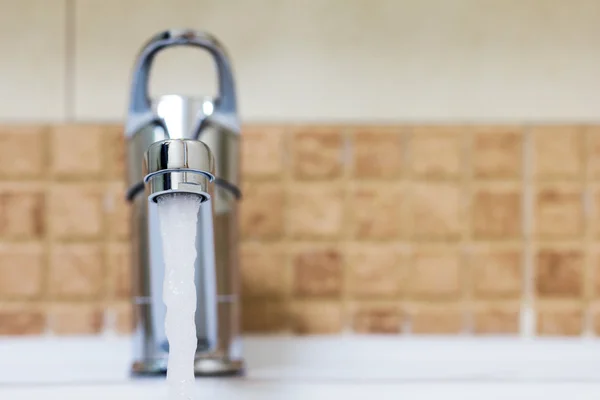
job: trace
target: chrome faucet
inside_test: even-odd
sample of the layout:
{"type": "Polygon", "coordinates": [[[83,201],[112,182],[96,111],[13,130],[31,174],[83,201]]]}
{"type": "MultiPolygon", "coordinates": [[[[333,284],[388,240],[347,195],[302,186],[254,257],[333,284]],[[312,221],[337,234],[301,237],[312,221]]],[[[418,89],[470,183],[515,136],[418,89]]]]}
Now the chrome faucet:
{"type": "Polygon", "coordinates": [[[125,135],[127,140],[128,184],[127,198],[132,206],[132,251],[135,321],[133,374],[162,374],[166,372],[169,347],[164,328],[166,308],[162,301],[164,266],[155,199],[159,196],[182,192],[198,194],[202,201],[198,217],[196,248],[198,255],[195,265],[197,348],[194,366],[196,375],[240,374],[243,368],[239,331],[237,203],[241,196],[239,180],[239,144],[240,128],[237,115],[234,82],[231,67],[224,48],[210,35],[189,30],[169,30],[156,35],[142,48],[134,67],[125,135]],[[148,95],[148,77],[153,60],[158,51],[173,46],[192,46],[206,50],[213,56],[218,74],[218,96],[214,98],[191,98],[178,95],[166,95],[152,101],[148,95]]]}

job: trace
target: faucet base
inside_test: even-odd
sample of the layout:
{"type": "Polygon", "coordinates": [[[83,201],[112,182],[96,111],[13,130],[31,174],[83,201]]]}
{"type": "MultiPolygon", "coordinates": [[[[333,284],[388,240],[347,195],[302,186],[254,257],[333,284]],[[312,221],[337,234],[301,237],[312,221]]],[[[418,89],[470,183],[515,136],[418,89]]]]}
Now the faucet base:
{"type": "MultiPolygon", "coordinates": [[[[194,363],[194,372],[196,377],[233,376],[240,376],[244,374],[244,364],[243,360],[237,360],[215,359],[204,358],[202,359],[196,359],[194,363]]],[[[166,375],[167,369],[167,359],[158,360],[138,361],[133,364],[131,372],[133,376],[141,377],[146,376],[157,376],[166,375]]]]}

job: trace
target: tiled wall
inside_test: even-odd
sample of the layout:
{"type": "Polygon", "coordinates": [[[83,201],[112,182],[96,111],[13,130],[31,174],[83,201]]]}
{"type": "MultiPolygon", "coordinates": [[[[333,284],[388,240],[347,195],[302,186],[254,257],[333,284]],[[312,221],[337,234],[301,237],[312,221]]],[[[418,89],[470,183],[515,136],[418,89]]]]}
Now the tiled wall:
{"type": "MultiPolygon", "coordinates": [[[[600,330],[600,277],[595,274],[600,265],[600,161],[600,128],[587,126],[345,126],[283,125],[247,125],[243,134],[243,198],[240,221],[243,300],[243,325],[246,332],[338,333],[499,334],[579,335],[600,330]]],[[[107,329],[127,333],[131,325],[127,204],[123,200],[124,153],[120,125],[78,125],[32,126],[0,126],[0,317],[0,334],[93,334],[107,329]]]]}

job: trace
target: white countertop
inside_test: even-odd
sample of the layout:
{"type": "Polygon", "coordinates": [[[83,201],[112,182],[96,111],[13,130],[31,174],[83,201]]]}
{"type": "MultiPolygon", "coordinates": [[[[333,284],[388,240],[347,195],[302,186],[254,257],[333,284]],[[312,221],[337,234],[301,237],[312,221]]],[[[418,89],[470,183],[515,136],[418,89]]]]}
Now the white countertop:
{"type": "MultiPolygon", "coordinates": [[[[340,337],[246,337],[243,342],[248,371],[243,378],[198,378],[198,399],[305,399],[315,400],[328,398],[363,399],[373,395],[380,399],[449,399],[538,399],[597,399],[600,394],[600,341],[588,339],[571,339],[443,338],[422,338],[375,336],[344,336],[340,337]]],[[[0,338],[0,400],[75,399],[79,400],[114,399],[141,400],[166,399],[166,388],[163,378],[129,379],[131,348],[129,338],[107,336],[92,338],[0,338]]]]}

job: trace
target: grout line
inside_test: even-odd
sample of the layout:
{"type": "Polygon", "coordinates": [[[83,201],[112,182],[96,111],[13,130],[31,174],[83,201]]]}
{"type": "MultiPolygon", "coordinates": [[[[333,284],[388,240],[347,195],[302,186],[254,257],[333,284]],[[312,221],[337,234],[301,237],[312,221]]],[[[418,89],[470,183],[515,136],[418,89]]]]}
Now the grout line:
{"type": "Polygon", "coordinates": [[[67,122],[72,122],[75,118],[75,57],[76,39],[75,35],[76,25],[76,0],[66,0],[65,17],[65,49],[66,57],[64,74],[65,72],[65,118],[67,122]]]}
{"type": "Polygon", "coordinates": [[[291,182],[293,170],[293,164],[291,148],[291,143],[294,129],[293,125],[284,125],[283,132],[283,139],[281,145],[282,166],[283,170],[280,180],[284,190],[283,207],[283,234],[281,240],[284,246],[287,277],[289,285],[288,290],[283,299],[283,307],[289,316],[286,320],[283,330],[293,335],[295,334],[294,329],[295,325],[292,319],[296,313],[294,298],[294,285],[295,281],[294,270],[294,253],[292,243],[292,237],[289,225],[290,196],[291,182]]]}
{"type": "Polygon", "coordinates": [[[535,336],[536,328],[536,323],[534,303],[535,283],[535,264],[533,240],[534,214],[534,192],[533,167],[535,160],[535,153],[533,150],[533,138],[529,127],[524,127],[522,133],[523,143],[522,165],[523,203],[523,267],[522,265],[523,287],[522,305],[521,316],[521,335],[528,338],[535,336]]]}
{"type": "Polygon", "coordinates": [[[349,222],[348,213],[350,209],[351,185],[351,181],[350,177],[354,169],[353,142],[352,138],[354,132],[348,127],[343,126],[341,134],[343,142],[342,174],[340,178],[343,192],[342,211],[342,231],[338,238],[338,246],[342,254],[342,287],[340,299],[341,305],[341,311],[343,316],[342,323],[342,332],[353,332],[353,321],[351,303],[352,298],[349,292],[349,280],[350,274],[347,257],[349,256],[351,244],[351,233],[347,226],[349,222]]]}
{"type": "Polygon", "coordinates": [[[461,199],[463,218],[464,223],[459,247],[461,283],[462,288],[461,299],[461,305],[463,316],[463,334],[473,335],[474,331],[474,325],[472,291],[472,277],[470,267],[468,260],[470,249],[469,249],[472,236],[472,203],[473,195],[472,191],[473,171],[472,155],[473,151],[473,143],[474,137],[472,128],[465,127],[465,132],[461,132],[461,150],[462,156],[461,165],[462,171],[460,183],[462,187],[461,193],[462,199],[461,199]]]}
{"type": "Polygon", "coordinates": [[[582,133],[582,145],[584,169],[582,188],[583,223],[584,235],[584,270],[581,279],[582,279],[584,304],[583,317],[583,336],[593,336],[593,322],[592,307],[594,292],[595,272],[593,266],[594,255],[593,244],[593,239],[594,217],[597,211],[594,206],[593,197],[593,188],[590,167],[592,134],[588,129],[584,129],[582,133]]]}

